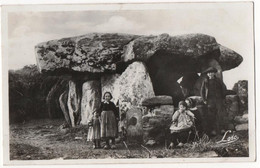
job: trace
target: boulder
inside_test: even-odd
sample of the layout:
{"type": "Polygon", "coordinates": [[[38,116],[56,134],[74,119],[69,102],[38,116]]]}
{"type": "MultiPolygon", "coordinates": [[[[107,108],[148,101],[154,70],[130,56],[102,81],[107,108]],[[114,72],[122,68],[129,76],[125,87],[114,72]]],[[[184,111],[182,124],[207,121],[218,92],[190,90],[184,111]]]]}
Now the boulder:
{"type": "Polygon", "coordinates": [[[248,124],[246,123],[244,124],[236,125],[235,129],[237,130],[235,131],[241,131],[248,130],[248,124]]]}
{"type": "Polygon", "coordinates": [[[225,108],[227,112],[228,118],[230,121],[234,119],[235,116],[239,114],[239,100],[237,95],[227,95],[225,101],[225,108]]]}
{"type": "Polygon", "coordinates": [[[242,115],[243,120],[244,119],[247,119],[248,121],[248,113],[246,113],[242,115]]]}
{"type": "Polygon", "coordinates": [[[75,127],[75,125],[79,124],[80,118],[80,111],[81,93],[80,94],[78,83],[74,81],[70,80],[69,83],[68,101],[68,106],[69,114],[71,122],[72,127],[75,127]]]}
{"type": "Polygon", "coordinates": [[[126,114],[127,126],[126,125],[127,133],[127,141],[130,142],[142,143],[143,141],[143,137],[142,115],[141,110],[138,108],[134,107],[134,108],[129,109],[126,114]]]}
{"type": "Polygon", "coordinates": [[[116,105],[119,99],[119,94],[117,93],[117,89],[115,85],[116,80],[120,77],[120,74],[106,74],[101,77],[101,90],[102,96],[103,96],[105,92],[109,92],[112,93],[113,97],[111,101],[115,103],[116,105]]]}
{"type": "Polygon", "coordinates": [[[154,107],[150,107],[149,111],[151,111],[148,114],[142,117],[143,126],[143,130],[144,134],[143,133],[143,138],[145,142],[149,140],[155,140],[157,143],[162,142],[165,140],[168,128],[170,127],[171,121],[172,116],[174,112],[174,106],[172,105],[159,105],[154,107]]]}
{"type": "Polygon", "coordinates": [[[171,105],[173,104],[173,100],[171,96],[168,96],[162,95],[160,96],[149,97],[147,98],[142,100],[140,104],[140,105],[147,106],[165,105],[171,105]]]}
{"type": "Polygon", "coordinates": [[[199,57],[215,50],[216,50],[220,49],[214,37],[202,34],[190,34],[174,36],[172,37],[167,34],[160,34],[162,35],[154,36],[141,36],[137,38],[130,43],[126,46],[126,51],[123,56],[125,62],[126,61],[133,60],[137,58],[138,58],[145,61],[147,60],[154,54],[158,51],[164,50],[173,54],[186,56],[189,57],[199,57]]]}
{"type": "MultiPolygon", "coordinates": [[[[54,71],[60,69],[79,72],[89,72],[93,73],[111,71],[116,71],[117,67],[116,64],[123,62],[131,62],[139,60],[144,62],[148,62],[154,56],[159,58],[166,57],[168,61],[168,64],[177,65],[173,67],[177,73],[179,70],[183,71],[196,72],[200,71],[200,60],[206,58],[210,59],[213,58],[220,62],[223,66],[223,70],[235,68],[237,66],[242,62],[242,57],[233,51],[222,46],[217,43],[215,38],[204,34],[189,34],[174,36],[170,36],[167,34],[163,34],[156,36],[146,36],[122,34],[115,34],[91,33],[85,35],[57,40],[54,40],[38,44],[35,48],[37,62],[40,72],[54,71]],[[234,63],[229,63],[231,59],[234,63]]],[[[161,62],[165,62],[163,58],[161,62]]]]}
{"type": "Polygon", "coordinates": [[[160,125],[164,125],[164,118],[157,116],[155,117],[153,117],[149,119],[149,125],[154,127],[158,127],[160,125]]]}
{"type": "Polygon", "coordinates": [[[100,80],[94,80],[90,81],[87,81],[83,84],[82,88],[82,92],[81,109],[81,120],[80,124],[82,125],[86,125],[92,120],[94,112],[100,112],[101,98],[101,84],[100,80]]]}
{"type": "Polygon", "coordinates": [[[62,111],[67,125],[70,127],[72,126],[70,118],[70,116],[67,104],[68,100],[68,91],[66,90],[60,95],[59,99],[60,107],[62,111]]]}
{"type": "Polygon", "coordinates": [[[135,107],[140,105],[142,100],[150,97],[154,97],[155,95],[154,96],[153,86],[148,72],[145,66],[142,62],[134,62],[134,63],[128,66],[128,67],[116,81],[114,87],[117,88],[113,93],[117,98],[117,94],[119,98],[119,104],[121,107],[123,103],[124,104],[128,103],[135,107]]]}
{"type": "Polygon", "coordinates": [[[244,111],[248,110],[248,81],[246,80],[241,80],[239,81],[234,85],[233,90],[236,91],[237,94],[239,98],[240,113],[243,114],[244,111]]]}
{"type": "Polygon", "coordinates": [[[174,110],[174,106],[172,105],[162,105],[158,108],[159,110],[159,114],[157,115],[160,115],[167,118],[167,117],[170,118],[171,118],[172,114],[173,116],[174,110]]]}
{"type": "Polygon", "coordinates": [[[59,79],[52,87],[48,92],[48,94],[46,98],[46,103],[47,109],[49,116],[49,118],[53,119],[54,118],[58,118],[62,117],[62,113],[59,113],[63,110],[60,108],[59,97],[64,91],[64,90],[68,88],[68,80],[66,79],[59,79]]]}
{"type": "Polygon", "coordinates": [[[234,119],[234,120],[237,124],[241,124],[248,123],[248,114],[245,114],[241,116],[236,116],[234,119]]]}
{"type": "Polygon", "coordinates": [[[235,123],[240,124],[248,123],[248,118],[241,116],[236,116],[234,119],[235,123]]]}

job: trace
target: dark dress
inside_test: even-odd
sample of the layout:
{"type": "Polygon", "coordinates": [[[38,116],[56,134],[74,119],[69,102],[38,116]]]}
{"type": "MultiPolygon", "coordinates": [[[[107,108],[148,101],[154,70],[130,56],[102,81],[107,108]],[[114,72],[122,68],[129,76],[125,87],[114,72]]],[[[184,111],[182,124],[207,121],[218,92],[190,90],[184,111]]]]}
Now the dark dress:
{"type": "Polygon", "coordinates": [[[224,105],[223,102],[225,98],[226,87],[224,83],[216,77],[212,79],[205,79],[202,84],[201,91],[201,96],[205,102],[206,100],[207,102],[207,127],[208,131],[207,132],[214,130],[215,130],[219,133],[221,129],[224,129],[226,123],[225,119],[226,113],[224,109],[224,105]]]}
{"type": "Polygon", "coordinates": [[[117,109],[114,103],[112,102],[102,102],[101,105],[101,138],[105,139],[108,138],[115,138],[117,135],[117,122],[116,120],[119,116],[117,109]]]}

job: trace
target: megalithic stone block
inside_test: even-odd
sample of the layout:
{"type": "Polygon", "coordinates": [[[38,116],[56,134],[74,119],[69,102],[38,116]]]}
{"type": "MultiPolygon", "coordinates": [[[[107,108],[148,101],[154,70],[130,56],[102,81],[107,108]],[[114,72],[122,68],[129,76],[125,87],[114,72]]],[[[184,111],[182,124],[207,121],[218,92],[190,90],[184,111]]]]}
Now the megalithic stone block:
{"type": "Polygon", "coordinates": [[[115,88],[113,93],[112,94],[116,96],[114,97],[119,97],[119,103],[122,104],[122,102],[129,102],[134,107],[135,105],[135,107],[140,105],[142,100],[146,98],[153,97],[155,96],[154,92],[153,87],[149,73],[147,70],[145,65],[141,62],[135,62],[128,66],[128,67],[117,80],[115,83],[115,88]]]}
{"type": "Polygon", "coordinates": [[[72,126],[69,113],[67,102],[68,102],[68,92],[67,90],[65,91],[60,95],[59,99],[60,107],[62,111],[66,122],[69,127],[70,127],[72,126]]]}
{"type": "Polygon", "coordinates": [[[118,79],[120,76],[120,74],[106,74],[101,77],[101,93],[102,93],[101,95],[103,96],[105,92],[109,92],[112,93],[113,97],[111,101],[115,103],[116,105],[119,99],[118,89],[116,85],[115,84],[115,83],[118,79]]]}
{"type": "Polygon", "coordinates": [[[92,119],[94,113],[100,111],[101,97],[101,81],[99,80],[90,80],[92,81],[87,81],[83,84],[82,88],[82,92],[81,109],[81,124],[83,125],[87,125],[92,119]]]}
{"type": "Polygon", "coordinates": [[[69,114],[71,122],[72,127],[76,127],[75,126],[77,123],[77,117],[79,116],[80,110],[80,100],[81,98],[77,90],[77,86],[75,81],[70,80],[69,82],[69,86],[68,101],[68,106],[69,114]]]}
{"type": "MultiPolygon", "coordinates": [[[[232,50],[218,44],[215,38],[211,36],[203,34],[187,34],[175,36],[171,36],[167,34],[163,34],[156,36],[146,36],[111,33],[92,33],[75,37],[59,39],[41,43],[35,46],[35,50],[38,68],[40,72],[54,71],[60,69],[72,71],[98,73],[96,72],[115,71],[117,62],[131,62],[140,60],[146,63],[155,55],[160,56],[161,54],[156,53],[161,52],[168,53],[170,59],[166,59],[170,66],[170,68],[172,64],[178,67],[176,73],[180,67],[180,71],[183,71],[183,67],[186,65],[188,72],[198,72],[200,65],[197,64],[200,60],[205,58],[209,59],[212,58],[212,53],[217,54],[214,56],[221,66],[223,71],[237,67],[242,62],[243,58],[238,54],[232,50]]],[[[162,55],[161,60],[165,59],[165,54],[162,55]]],[[[167,66],[165,63],[163,66],[167,66]]]]}
{"type": "Polygon", "coordinates": [[[131,143],[132,142],[138,143],[142,143],[143,141],[143,134],[142,117],[142,113],[141,109],[135,107],[130,109],[129,109],[126,114],[127,124],[127,141],[131,143]]]}

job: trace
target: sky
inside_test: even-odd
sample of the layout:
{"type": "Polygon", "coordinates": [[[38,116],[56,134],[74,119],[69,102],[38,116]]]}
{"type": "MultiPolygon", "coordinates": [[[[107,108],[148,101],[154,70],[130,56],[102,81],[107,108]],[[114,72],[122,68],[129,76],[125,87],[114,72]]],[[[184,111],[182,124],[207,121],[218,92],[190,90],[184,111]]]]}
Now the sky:
{"type": "Polygon", "coordinates": [[[138,9],[129,8],[110,10],[85,10],[77,11],[72,9],[69,11],[62,11],[57,9],[57,11],[40,11],[32,10],[19,12],[15,11],[8,13],[8,63],[9,69],[18,69],[30,64],[36,64],[36,60],[34,50],[34,46],[39,43],[55,39],[80,35],[94,32],[107,33],[123,33],[143,35],[158,35],[163,33],[167,33],[171,36],[192,33],[201,33],[216,37],[217,42],[239,53],[245,59],[238,68],[223,72],[224,80],[228,88],[232,88],[235,82],[239,80],[247,80],[251,78],[253,74],[253,60],[254,56],[253,41],[253,30],[252,3],[205,3],[197,4],[191,3],[179,4],[175,4],[171,4],[166,7],[147,10],[148,9],[141,10],[139,4],[138,9]]]}

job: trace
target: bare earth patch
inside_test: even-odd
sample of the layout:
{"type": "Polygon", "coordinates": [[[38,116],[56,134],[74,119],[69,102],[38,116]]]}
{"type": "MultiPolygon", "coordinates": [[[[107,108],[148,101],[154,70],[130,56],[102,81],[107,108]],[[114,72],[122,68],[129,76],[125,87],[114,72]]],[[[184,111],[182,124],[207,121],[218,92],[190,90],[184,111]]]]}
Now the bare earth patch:
{"type": "Polygon", "coordinates": [[[10,160],[38,160],[61,159],[99,159],[112,158],[116,159],[121,158],[187,158],[210,157],[248,157],[248,131],[236,132],[239,137],[239,140],[231,144],[221,145],[214,143],[223,137],[217,137],[205,142],[199,141],[188,144],[184,144],[184,147],[177,149],[170,150],[165,148],[165,145],[147,146],[142,147],[138,144],[128,144],[129,151],[122,142],[117,142],[117,150],[92,149],[92,143],[86,141],[87,129],[83,127],[74,128],[70,130],[61,130],[59,126],[63,124],[63,120],[35,120],[22,124],[16,124],[10,125],[10,160]]]}

